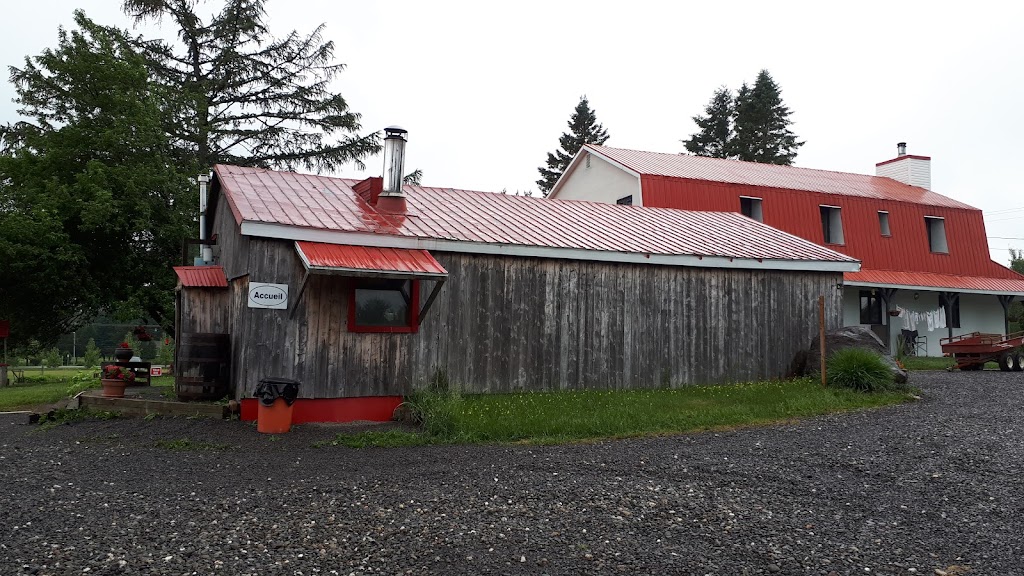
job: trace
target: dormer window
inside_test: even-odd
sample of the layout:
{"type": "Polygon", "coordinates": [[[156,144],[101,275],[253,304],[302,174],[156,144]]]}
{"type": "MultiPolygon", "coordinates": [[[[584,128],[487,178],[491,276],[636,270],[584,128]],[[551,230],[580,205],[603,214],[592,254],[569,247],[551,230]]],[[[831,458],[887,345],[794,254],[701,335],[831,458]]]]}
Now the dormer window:
{"type": "Polygon", "coordinates": [[[740,196],[740,212],[745,216],[759,222],[763,222],[762,205],[762,198],[746,197],[740,196]]]}
{"type": "Polygon", "coordinates": [[[930,252],[948,254],[948,247],[946,237],[944,218],[925,216],[925,222],[928,238],[930,252]]]}
{"type": "Polygon", "coordinates": [[[879,224],[881,236],[886,237],[890,237],[891,235],[889,220],[889,213],[886,211],[878,211],[879,224]]]}
{"type": "Polygon", "coordinates": [[[841,215],[841,210],[838,206],[820,205],[820,211],[823,234],[823,239],[825,244],[844,244],[844,239],[841,215]]]}

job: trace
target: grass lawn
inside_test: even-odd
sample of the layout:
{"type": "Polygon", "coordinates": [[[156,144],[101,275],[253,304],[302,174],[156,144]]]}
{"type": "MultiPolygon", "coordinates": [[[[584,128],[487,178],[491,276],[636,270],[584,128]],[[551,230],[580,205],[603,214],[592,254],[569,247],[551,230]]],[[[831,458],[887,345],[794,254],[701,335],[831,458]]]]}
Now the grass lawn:
{"type": "MultiPolygon", "coordinates": [[[[0,389],[0,411],[6,411],[53,403],[87,389],[99,388],[98,369],[89,370],[83,369],[47,369],[41,377],[37,369],[25,369],[25,383],[15,384],[0,389]]],[[[152,385],[169,387],[173,391],[173,376],[152,377],[152,385]]]]}
{"type": "Polygon", "coordinates": [[[671,390],[583,391],[489,395],[465,395],[420,394],[409,400],[424,414],[424,434],[396,430],[349,435],[341,434],[325,445],[368,446],[390,446],[438,443],[483,443],[506,442],[555,443],[567,441],[658,434],[669,434],[757,425],[830,413],[902,403],[910,399],[906,391],[867,394],[843,389],[823,389],[814,379],[715,386],[695,386],[671,390]]]}

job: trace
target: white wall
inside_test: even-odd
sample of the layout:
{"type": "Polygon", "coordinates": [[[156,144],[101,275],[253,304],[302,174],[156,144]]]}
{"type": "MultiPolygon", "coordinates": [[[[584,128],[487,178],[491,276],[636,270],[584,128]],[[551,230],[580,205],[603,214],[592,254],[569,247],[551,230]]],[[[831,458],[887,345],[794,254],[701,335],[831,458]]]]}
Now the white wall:
{"type": "Polygon", "coordinates": [[[556,198],[564,200],[584,200],[608,203],[614,203],[620,198],[633,195],[632,205],[642,205],[640,194],[639,178],[632,175],[596,156],[588,154],[590,167],[586,158],[581,159],[576,169],[571,172],[563,181],[556,198]]]}
{"type": "MultiPolygon", "coordinates": [[[[972,332],[995,333],[1002,334],[1004,330],[1004,321],[1003,310],[995,295],[973,294],[960,294],[961,327],[953,329],[953,336],[972,332]]],[[[923,312],[939,309],[938,291],[923,291],[901,290],[896,293],[894,304],[911,311],[923,312]],[[918,293],[918,298],[914,298],[914,293],[918,293]]],[[[853,286],[846,286],[844,292],[844,326],[859,325],[860,314],[859,291],[864,288],[853,286]]],[[[917,327],[919,335],[927,337],[927,356],[942,356],[940,339],[949,336],[948,328],[928,330],[927,322],[920,322],[917,327]]],[[[896,337],[902,332],[902,318],[891,318],[883,313],[883,323],[893,320],[891,331],[892,343],[895,348],[896,337]]]]}

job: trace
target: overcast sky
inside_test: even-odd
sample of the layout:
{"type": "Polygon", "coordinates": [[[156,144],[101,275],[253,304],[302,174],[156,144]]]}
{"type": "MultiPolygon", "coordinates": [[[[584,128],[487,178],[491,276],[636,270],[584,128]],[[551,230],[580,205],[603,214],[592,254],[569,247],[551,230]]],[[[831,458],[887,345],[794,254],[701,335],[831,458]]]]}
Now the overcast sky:
{"type": "MultiPolygon", "coordinates": [[[[611,137],[607,145],[662,152],[683,152],[680,141],[696,129],[690,117],[701,112],[716,87],[752,82],[760,69],[768,69],[782,89],[784,102],[793,110],[793,130],[804,141],[796,166],[871,174],[875,163],[895,156],[897,141],[907,141],[909,153],[932,156],[932,189],[984,210],[994,260],[1007,262],[1007,247],[1024,248],[1024,204],[1019,165],[1024,154],[1024,35],[1020,29],[1024,8],[1017,2],[973,2],[968,5],[932,2],[579,2],[356,2],[309,0],[268,0],[269,25],[276,36],[326,23],[325,37],[335,42],[337,60],[348,65],[335,87],[363,117],[364,133],[397,123],[409,130],[407,169],[422,168],[426,185],[494,191],[536,190],[537,168],[554,148],[579,97],[585,93],[611,137]]],[[[56,43],[58,25],[70,25],[75,6],[100,23],[127,26],[117,0],[38,0],[5,3],[0,32],[0,65],[14,65],[56,43]]],[[[0,83],[0,123],[17,119],[11,84],[0,83]]],[[[380,175],[380,159],[370,159],[367,173],[380,175]]],[[[206,14],[220,3],[207,1],[198,11],[206,14]]],[[[364,174],[349,169],[340,175],[358,177],[364,174]]]]}

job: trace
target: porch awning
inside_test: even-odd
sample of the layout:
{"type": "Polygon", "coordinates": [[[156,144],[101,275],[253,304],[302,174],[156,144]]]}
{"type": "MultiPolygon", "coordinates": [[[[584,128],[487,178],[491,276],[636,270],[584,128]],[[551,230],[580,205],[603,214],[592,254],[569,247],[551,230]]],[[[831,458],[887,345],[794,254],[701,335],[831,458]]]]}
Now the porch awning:
{"type": "Polygon", "coordinates": [[[1024,296],[1024,279],[965,276],[924,272],[915,272],[863,269],[858,272],[844,272],[844,284],[853,286],[958,292],[963,293],[988,294],[1004,296],[1024,296]]]}
{"type": "Polygon", "coordinates": [[[179,266],[173,268],[182,287],[215,288],[227,288],[228,286],[223,267],[219,266],[179,266]]]}
{"type": "Polygon", "coordinates": [[[433,258],[427,250],[343,245],[298,241],[295,248],[309,274],[327,274],[348,276],[401,279],[445,280],[449,273],[433,258]]]}

